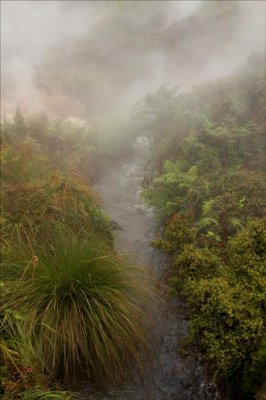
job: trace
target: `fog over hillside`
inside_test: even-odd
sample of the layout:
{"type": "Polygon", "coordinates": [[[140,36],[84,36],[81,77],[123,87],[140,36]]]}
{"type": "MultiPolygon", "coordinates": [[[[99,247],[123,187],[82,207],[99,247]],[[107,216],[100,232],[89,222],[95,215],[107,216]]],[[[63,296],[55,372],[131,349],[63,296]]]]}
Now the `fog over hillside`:
{"type": "Polygon", "coordinates": [[[45,110],[51,114],[47,103],[60,104],[58,114],[64,114],[60,110],[65,108],[76,117],[82,117],[114,107],[126,109],[147,92],[156,90],[163,83],[180,86],[181,90],[187,90],[194,84],[223,77],[231,73],[245,62],[250,53],[265,51],[265,1],[208,1],[19,1],[1,1],[1,51],[2,55],[1,88],[4,112],[8,115],[16,103],[34,111],[45,110]]]}
{"type": "Polygon", "coordinates": [[[0,394],[3,400],[266,400],[266,240],[265,187],[266,117],[265,0],[1,0],[1,116],[0,121],[1,171],[1,251],[0,376],[0,394]]]}

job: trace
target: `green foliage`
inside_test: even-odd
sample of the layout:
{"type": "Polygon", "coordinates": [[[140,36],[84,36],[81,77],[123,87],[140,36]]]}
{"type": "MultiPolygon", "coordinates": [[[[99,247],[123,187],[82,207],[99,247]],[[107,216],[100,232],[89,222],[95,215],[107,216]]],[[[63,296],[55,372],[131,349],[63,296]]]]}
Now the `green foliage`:
{"type": "Polygon", "coordinates": [[[193,281],[202,278],[208,278],[214,275],[218,274],[218,271],[222,271],[223,267],[221,260],[214,254],[210,250],[205,248],[201,249],[196,247],[190,244],[184,246],[182,252],[173,258],[172,267],[174,271],[174,276],[171,280],[171,284],[176,288],[183,289],[188,281],[193,280],[193,281]]]}
{"type": "Polygon", "coordinates": [[[261,339],[257,347],[257,350],[252,352],[248,361],[247,359],[244,369],[242,386],[244,391],[248,392],[254,392],[259,386],[260,388],[261,382],[266,382],[266,373],[265,369],[266,361],[266,334],[264,334],[261,339]]]}
{"type": "Polygon", "coordinates": [[[70,177],[79,176],[88,183],[95,178],[95,156],[101,152],[101,140],[95,140],[95,128],[78,128],[68,123],[50,122],[45,114],[41,114],[25,118],[23,117],[24,134],[20,135],[17,131],[15,122],[5,122],[1,123],[1,141],[3,149],[3,162],[9,162],[10,166],[3,165],[2,169],[4,174],[10,174],[10,170],[24,179],[27,179],[27,174],[38,174],[38,168],[36,168],[39,161],[40,173],[43,168],[42,164],[46,164],[46,168],[60,171],[70,177]]]}
{"type": "Polygon", "coordinates": [[[121,379],[130,367],[132,360],[139,362],[139,348],[145,344],[144,337],[147,324],[143,306],[148,295],[148,284],[143,273],[125,266],[123,262],[94,237],[81,238],[58,231],[46,239],[50,245],[43,244],[33,251],[38,255],[32,256],[30,248],[20,263],[18,259],[12,269],[20,270],[20,279],[14,279],[6,273],[5,282],[6,292],[3,299],[7,308],[21,314],[27,330],[27,335],[34,347],[39,349],[39,356],[45,372],[53,378],[59,377],[62,372],[65,381],[75,377],[75,371],[83,371],[90,377],[100,376],[107,379],[121,379]],[[31,261],[23,268],[25,258],[31,261]]]}
{"type": "Polygon", "coordinates": [[[254,220],[249,223],[246,228],[230,241],[228,248],[229,257],[232,263],[232,270],[236,277],[243,282],[247,290],[255,289],[258,299],[261,299],[263,307],[265,299],[266,275],[266,268],[264,263],[266,256],[266,239],[265,218],[261,220],[254,220]]]}
{"type": "Polygon", "coordinates": [[[197,167],[193,166],[186,172],[182,172],[177,165],[169,161],[166,161],[164,167],[164,173],[159,177],[154,179],[150,187],[142,193],[144,197],[151,205],[156,206],[159,212],[162,217],[168,217],[174,213],[181,213],[190,212],[194,205],[195,208],[203,192],[207,190],[207,188],[203,181],[198,176],[197,167]]]}
{"type": "Polygon", "coordinates": [[[171,284],[177,293],[182,292],[187,300],[191,311],[191,319],[190,340],[202,353],[210,368],[217,376],[219,382],[225,381],[232,392],[236,394],[238,389],[247,393],[257,390],[264,381],[264,373],[259,368],[265,362],[264,341],[265,332],[266,276],[265,258],[266,254],[265,239],[266,241],[265,221],[253,220],[234,238],[230,240],[226,249],[219,255],[215,249],[210,250],[196,247],[191,244],[183,246],[181,253],[179,243],[175,244],[175,239],[169,236],[171,251],[175,255],[172,261],[171,284]]]}
{"type": "Polygon", "coordinates": [[[193,243],[195,239],[195,231],[191,225],[189,224],[188,220],[181,216],[174,214],[168,222],[166,228],[162,237],[162,239],[152,241],[153,246],[163,249],[168,252],[173,253],[178,253],[182,251],[185,245],[193,243]]]}
{"type": "Polygon", "coordinates": [[[12,145],[2,146],[1,159],[1,174],[2,182],[8,182],[12,184],[24,183],[30,180],[35,181],[42,180],[51,173],[51,168],[49,160],[46,156],[41,153],[40,147],[36,141],[30,137],[26,137],[25,139],[12,145]]]}
{"type": "Polygon", "coordinates": [[[113,229],[108,218],[100,208],[100,200],[91,183],[95,176],[96,160],[101,150],[92,133],[77,129],[67,125],[51,124],[44,115],[26,118],[18,111],[14,123],[4,123],[1,135],[3,152],[1,170],[3,180],[1,206],[1,288],[3,292],[0,317],[2,340],[0,344],[0,355],[4,378],[0,389],[5,399],[63,399],[72,398],[68,392],[46,389],[49,385],[53,387],[55,380],[66,382],[75,379],[75,373],[84,374],[91,379],[113,380],[121,381],[135,362],[141,368],[140,350],[148,348],[145,338],[149,323],[146,311],[151,294],[150,281],[144,271],[130,266],[113,251],[113,229]]]}
{"type": "Polygon", "coordinates": [[[265,242],[266,238],[265,221],[254,220],[234,238],[228,244],[226,257],[221,258],[206,249],[198,249],[191,246],[185,246],[183,252],[175,258],[174,265],[177,271],[171,282],[178,290],[182,289],[191,308],[192,316],[190,339],[204,353],[204,358],[210,362],[213,372],[218,372],[218,379],[223,379],[232,385],[233,392],[240,387],[247,393],[254,391],[264,382],[264,370],[259,370],[265,361],[265,316],[266,292],[265,242]]]}
{"type": "Polygon", "coordinates": [[[37,386],[31,389],[24,390],[22,394],[15,392],[14,391],[9,394],[5,394],[3,398],[3,400],[16,400],[14,399],[20,400],[18,399],[25,400],[76,400],[81,399],[81,397],[67,391],[52,389],[46,389],[37,386]]]}
{"type": "Polygon", "coordinates": [[[139,103],[133,108],[131,122],[133,131],[141,132],[152,140],[154,146],[161,140],[161,136],[165,135],[169,129],[173,128],[173,124],[176,120],[175,114],[179,111],[178,110],[175,103],[177,88],[167,89],[163,84],[158,90],[155,95],[147,95],[142,102],[139,103]]]}
{"type": "Polygon", "coordinates": [[[236,283],[232,284],[226,276],[203,280],[203,279],[189,283],[186,288],[187,297],[193,311],[193,317],[191,329],[191,338],[205,353],[205,358],[212,362],[212,367],[214,371],[218,370],[220,378],[234,380],[237,385],[237,376],[241,371],[244,362],[250,351],[254,350],[262,334],[263,320],[263,315],[252,292],[245,292],[242,285],[236,283]]]}
{"type": "Polygon", "coordinates": [[[71,400],[78,399],[79,397],[69,393],[70,392],[62,391],[50,390],[46,390],[37,387],[30,390],[24,392],[22,396],[22,400],[71,400]]]}
{"type": "Polygon", "coordinates": [[[163,249],[170,254],[170,267],[167,274],[174,293],[185,297],[189,305],[191,318],[190,331],[190,343],[199,350],[208,367],[229,398],[252,398],[257,391],[263,388],[265,364],[265,289],[266,285],[265,254],[266,245],[265,216],[265,124],[261,118],[264,103],[261,73],[265,68],[259,57],[254,57],[253,62],[249,62],[237,75],[214,83],[193,88],[190,94],[178,94],[164,89],[144,99],[140,109],[135,111],[135,124],[144,128],[146,133],[151,139],[152,154],[148,166],[153,178],[142,194],[149,204],[156,207],[162,226],[161,237],[153,242],[155,246],[163,249]]]}

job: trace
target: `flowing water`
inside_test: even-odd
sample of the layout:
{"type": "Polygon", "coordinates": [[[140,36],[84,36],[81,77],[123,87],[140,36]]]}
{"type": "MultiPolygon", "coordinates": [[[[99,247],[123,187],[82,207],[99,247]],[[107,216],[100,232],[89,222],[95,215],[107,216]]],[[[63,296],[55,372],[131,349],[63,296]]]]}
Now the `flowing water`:
{"type": "MultiPolygon", "coordinates": [[[[177,300],[160,307],[156,310],[155,333],[155,342],[153,348],[154,363],[146,362],[145,371],[142,375],[132,371],[132,379],[120,388],[104,387],[96,393],[92,393],[92,387],[87,385],[82,392],[86,400],[175,400],[204,400],[218,399],[218,395],[213,386],[209,384],[198,361],[193,358],[182,356],[179,350],[188,331],[188,323],[182,302],[177,300]]],[[[145,205],[139,195],[142,189],[141,185],[144,175],[144,158],[139,155],[134,155],[129,160],[113,166],[106,171],[104,175],[97,182],[96,189],[102,197],[104,209],[119,226],[115,246],[119,251],[127,253],[130,258],[138,264],[144,264],[156,274],[160,276],[166,265],[166,261],[160,252],[154,250],[149,246],[149,242],[156,237],[155,220],[154,210],[145,205]]]]}

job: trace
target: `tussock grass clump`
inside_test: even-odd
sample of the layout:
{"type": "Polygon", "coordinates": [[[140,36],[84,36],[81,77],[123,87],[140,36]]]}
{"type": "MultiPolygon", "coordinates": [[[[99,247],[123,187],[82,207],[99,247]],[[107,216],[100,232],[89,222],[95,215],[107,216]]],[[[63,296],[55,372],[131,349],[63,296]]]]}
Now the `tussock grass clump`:
{"type": "Polygon", "coordinates": [[[151,294],[149,278],[142,270],[131,267],[113,251],[113,231],[109,218],[100,208],[100,200],[91,183],[99,164],[99,147],[87,131],[78,131],[72,127],[51,124],[44,116],[25,119],[18,110],[13,123],[5,123],[1,128],[1,141],[3,149],[1,157],[2,186],[1,201],[1,286],[3,293],[0,299],[4,304],[0,318],[0,328],[3,338],[0,344],[0,360],[5,366],[6,382],[0,389],[0,394],[20,399],[65,399],[63,392],[45,391],[48,385],[53,387],[56,381],[67,383],[84,373],[91,379],[121,381],[136,363],[141,367],[141,356],[148,347],[145,338],[147,331],[150,327],[147,307],[151,294]]]}
{"type": "MultiPolygon", "coordinates": [[[[47,380],[42,371],[38,349],[33,344],[31,340],[28,336],[28,332],[23,320],[23,316],[9,309],[5,309],[0,316],[0,366],[0,395],[2,394],[4,400],[15,399],[20,399],[23,392],[37,385],[47,386],[47,380]]],[[[1,286],[3,297],[7,290],[6,284],[1,283],[1,286]]]]}
{"type": "Polygon", "coordinates": [[[37,387],[30,390],[25,391],[22,395],[22,400],[73,400],[77,400],[81,398],[76,395],[68,393],[70,392],[65,391],[53,390],[53,391],[46,389],[46,390],[42,388],[37,387]]]}
{"type": "Polygon", "coordinates": [[[149,324],[145,311],[145,306],[150,295],[148,282],[143,271],[127,266],[116,254],[92,237],[86,241],[77,235],[69,237],[64,233],[58,232],[48,249],[47,244],[40,248],[33,262],[21,271],[21,278],[6,282],[6,306],[22,315],[30,339],[40,353],[41,362],[52,379],[60,377],[69,382],[76,373],[84,372],[92,379],[98,377],[109,380],[122,380],[134,362],[141,365],[140,352],[147,347],[145,336],[149,324]]]}

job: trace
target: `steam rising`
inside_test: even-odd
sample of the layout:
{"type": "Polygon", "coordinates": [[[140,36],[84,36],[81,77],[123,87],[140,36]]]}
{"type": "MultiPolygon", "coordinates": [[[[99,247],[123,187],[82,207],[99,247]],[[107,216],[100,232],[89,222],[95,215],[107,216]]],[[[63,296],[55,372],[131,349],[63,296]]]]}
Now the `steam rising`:
{"type": "MultiPolygon", "coordinates": [[[[105,109],[111,100],[112,106],[126,108],[149,91],[155,91],[160,84],[177,85],[186,90],[196,83],[221,77],[231,73],[243,63],[252,52],[265,50],[265,1],[259,1],[143,1],[139,2],[131,1],[9,1],[1,1],[1,48],[2,52],[1,95],[3,105],[11,103],[21,104],[33,111],[44,109],[49,112],[47,105],[49,96],[53,96],[53,102],[68,98],[68,105],[80,102],[89,110],[96,103],[99,110],[105,109]],[[74,86],[84,71],[91,71],[92,81],[86,90],[91,96],[74,90],[59,82],[60,72],[65,73],[74,86]],[[50,78],[49,65],[57,65],[59,73],[50,78]],[[134,36],[139,28],[141,35],[137,41],[134,36]],[[117,19],[108,31],[111,18],[117,19]],[[75,72],[75,68],[79,68],[81,63],[84,70],[75,72]],[[135,13],[137,9],[143,6],[143,12],[135,13]],[[125,35],[124,24],[128,30],[128,36],[125,35]],[[42,74],[43,65],[48,66],[42,74]],[[142,44],[142,37],[147,41],[142,44]],[[104,87],[101,83],[105,79],[104,87]]],[[[83,111],[75,111],[73,115],[84,118],[83,111]]]]}
{"type": "Polygon", "coordinates": [[[75,35],[79,35],[86,30],[91,20],[87,14],[83,12],[82,2],[68,2],[75,3],[75,7],[70,6],[66,7],[66,2],[58,1],[9,1],[1,1],[1,51],[2,57],[1,80],[1,98],[12,97],[18,102],[25,102],[28,95],[33,99],[29,103],[36,108],[36,105],[43,107],[38,91],[35,85],[36,79],[36,67],[41,64],[51,49],[61,44],[62,46],[66,39],[75,35]]]}

